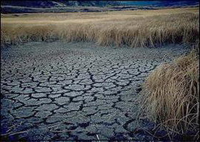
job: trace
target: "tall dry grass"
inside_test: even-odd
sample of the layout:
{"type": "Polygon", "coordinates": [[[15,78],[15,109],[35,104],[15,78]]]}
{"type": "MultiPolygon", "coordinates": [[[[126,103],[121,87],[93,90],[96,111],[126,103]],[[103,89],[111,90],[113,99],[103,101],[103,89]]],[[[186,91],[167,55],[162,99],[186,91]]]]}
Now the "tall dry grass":
{"type": "Polygon", "coordinates": [[[17,44],[25,42],[34,41],[52,41],[56,40],[77,41],[92,41],[97,43],[101,45],[114,45],[121,46],[126,45],[132,47],[157,46],[164,44],[173,43],[191,43],[197,40],[199,36],[199,14],[189,12],[185,13],[165,14],[149,16],[141,15],[138,11],[137,15],[131,16],[126,14],[125,18],[121,18],[118,14],[115,18],[115,15],[105,18],[101,15],[101,19],[81,19],[77,21],[77,19],[72,20],[67,22],[53,21],[44,23],[35,20],[35,24],[25,20],[26,18],[21,18],[23,23],[11,23],[15,21],[11,18],[11,22],[6,23],[2,22],[1,27],[1,45],[17,44]]]}
{"type": "Polygon", "coordinates": [[[199,46],[186,56],[182,56],[177,59],[172,63],[165,63],[157,67],[147,78],[143,87],[143,102],[142,100],[143,105],[142,107],[148,115],[147,115],[150,119],[159,124],[159,126],[163,127],[173,134],[179,134],[183,135],[192,132],[196,132],[196,135],[193,136],[195,140],[199,139],[199,80],[199,46]]]}

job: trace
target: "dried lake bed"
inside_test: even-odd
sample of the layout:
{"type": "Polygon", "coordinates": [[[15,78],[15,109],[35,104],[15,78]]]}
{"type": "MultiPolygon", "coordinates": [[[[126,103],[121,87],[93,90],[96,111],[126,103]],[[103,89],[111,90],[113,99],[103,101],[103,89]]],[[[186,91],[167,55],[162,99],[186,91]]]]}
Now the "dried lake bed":
{"type": "Polygon", "coordinates": [[[144,121],[138,122],[136,117],[139,109],[138,98],[141,85],[150,72],[163,62],[168,62],[190,50],[185,45],[170,45],[157,48],[139,48],[117,47],[107,47],[99,46],[89,42],[70,43],[58,41],[49,43],[39,42],[31,42],[23,45],[13,46],[1,49],[1,134],[5,139],[30,140],[118,140],[153,140],[153,136],[142,133],[134,133],[136,129],[141,128],[147,129],[151,127],[150,123],[144,121]]]}

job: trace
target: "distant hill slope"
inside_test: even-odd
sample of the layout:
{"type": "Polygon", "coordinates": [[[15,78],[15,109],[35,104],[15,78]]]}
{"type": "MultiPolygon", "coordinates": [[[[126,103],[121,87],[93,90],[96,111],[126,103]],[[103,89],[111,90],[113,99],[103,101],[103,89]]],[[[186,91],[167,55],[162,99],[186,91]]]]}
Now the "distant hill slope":
{"type": "Polygon", "coordinates": [[[119,10],[126,10],[147,9],[158,9],[164,7],[176,7],[191,6],[198,5],[199,1],[198,0],[194,0],[182,1],[178,0],[172,1],[173,0],[163,1],[160,0],[156,1],[112,1],[108,0],[102,1],[94,0],[90,1],[86,0],[78,0],[74,1],[66,0],[22,0],[18,1],[14,0],[1,0],[1,13],[28,13],[49,12],[95,12],[119,10]]]}
{"type": "Polygon", "coordinates": [[[120,2],[116,1],[99,1],[95,0],[93,1],[79,0],[75,1],[63,0],[42,0],[38,1],[30,0],[22,0],[18,1],[12,0],[1,0],[1,5],[6,6],[19,6],[28,7],[45,8],[55,7],[72,6],[99,6],[114,5],[112,6],[120,5],[120,2]]]}
{"type": "Polygon", "coordinates": [[[87,0],[77,0],[73,1],[67,0],[22,0],[18,1],[14,0],[1,0],[1,5],[5,6],[20,6],[29,7],[46,8],[53,7],[74,6],[109,6],[107,5],[115,6],[119,5],[144,6],[156,6],[160,7],[165,6],[175,6],[173,5],[179,6],[183,6],[199,4],[199,0],[169,0],[147,1],[112,1],[106,0],[102,1],[94,0],[91,1],[87,0]]]}

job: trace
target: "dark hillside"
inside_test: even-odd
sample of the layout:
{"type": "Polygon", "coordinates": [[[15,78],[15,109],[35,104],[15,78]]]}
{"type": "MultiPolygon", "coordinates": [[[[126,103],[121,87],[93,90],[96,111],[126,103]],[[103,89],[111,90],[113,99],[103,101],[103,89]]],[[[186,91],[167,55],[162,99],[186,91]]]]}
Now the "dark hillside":
{"type": "Polygon", "coordinates": [[[157,9],[167,7],[181,7],[196,6],[200,5],[198,0],[178,1],[179,0],[173,1],[122,1],[104,1],[92,0],[94,1],[82,0],[71,1],[69,0],[37,0],[39,1],[33,0],[22,0],[18,1],[14,0],[1,0],[1,13],[36,13],[45,12],[49,13],[54,12],[54,13],[63,12],[92,12],[113,11],[129,10],[144,9],[157,9]]]}
{"type": "Polygon", "coordinates": [[[8,0],[4,0],[1,2],[3,6],[19,6],[28,7],[47,8],[57,6],[57,7],[70,6],[102,6],[111,5],[115,5],[115,6],[120,4],[119,2],[115,1],[92,1],[80,0],[76,1],[60,0],[49,0],[45,1],[45,0],[38,1],[22,0],[18,1],[10,0],[6,1],[8,0]]]}

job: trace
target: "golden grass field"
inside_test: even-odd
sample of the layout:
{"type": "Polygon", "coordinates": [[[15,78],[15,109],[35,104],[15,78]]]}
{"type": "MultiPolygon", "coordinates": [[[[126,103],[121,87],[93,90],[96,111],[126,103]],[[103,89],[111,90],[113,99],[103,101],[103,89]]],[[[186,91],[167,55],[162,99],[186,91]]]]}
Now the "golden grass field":
{"type": "Polygon", "coordinates": [[[131,47],[158,46],[167,43],[189,43],[193,42],[198,38],[199,32],[199,8],[179,8],[175,9],[147,10],[123,11],[100,12],[96,12],[66,13],[49,13],[17,14],[19,15],[11,14],[1,14],[1,46],[12,44],[16,44],[31,41],[51,41],[55,40],[78,41],[92,41],[97,43],[101,45],[111,45],[113,44],[118,46],[127,45],[131,47]]]}

